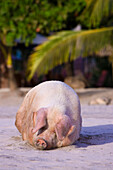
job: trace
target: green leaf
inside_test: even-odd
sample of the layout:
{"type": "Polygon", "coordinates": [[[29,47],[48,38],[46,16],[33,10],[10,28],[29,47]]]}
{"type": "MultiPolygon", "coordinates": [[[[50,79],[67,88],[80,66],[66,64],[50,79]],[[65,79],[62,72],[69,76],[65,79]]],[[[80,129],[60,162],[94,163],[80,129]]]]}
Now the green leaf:
{"type": "Polygon", "coordinates": [[[104,26],[109,20],[109,18],[113,16],[113,0],[86,0],[87,4],[87,6],[79,17],[79,20],[85,27],[90,28],[96,28],[103,24],[104,22],[104,26]]]}
{"type": "Polygon", "coordinates": [[[38,76],[44,74],[48,73],[48,71],[58,65],[69,61],[69,59],[72,60],[76,59],[78,56],[82,56],[85,57],[89,55],[93,55],[93,54],[98,52],[100,49],[105,47],[109,45],[112,46],[113,46],[113,27],[109,27],[111,28],[105,28],[87,31],[83,31],[79,32],[69,31],[59,32],[59,33],[55,35],[50,37],[48,41],[41,45],[35,48],[34,52],[31,54],[28,61],[27,70],[28,79],[30,80],[33,76],[36,71],[38,75],[38,76]]]}

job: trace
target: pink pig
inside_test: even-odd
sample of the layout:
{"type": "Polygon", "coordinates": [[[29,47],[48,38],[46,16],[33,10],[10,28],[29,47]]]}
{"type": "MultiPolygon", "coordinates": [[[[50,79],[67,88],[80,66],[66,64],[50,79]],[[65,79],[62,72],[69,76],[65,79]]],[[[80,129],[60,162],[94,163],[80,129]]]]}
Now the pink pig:
{"type": "Polygon", "coordinates": [[[73,89],[64,83],[59,81],[47,81],[40,84],[33,88],[27,93],[21,106],[17,113],[16,117],[16,121],[15,124],[19,131],[22,135],[23,140],[27,140],[30,144],[34,146],[38,149],[49,149],[58,147],[67,146],[73,144],[79,137],[82,121],[80,113],[80,103],[77,95],[73,89]]]}

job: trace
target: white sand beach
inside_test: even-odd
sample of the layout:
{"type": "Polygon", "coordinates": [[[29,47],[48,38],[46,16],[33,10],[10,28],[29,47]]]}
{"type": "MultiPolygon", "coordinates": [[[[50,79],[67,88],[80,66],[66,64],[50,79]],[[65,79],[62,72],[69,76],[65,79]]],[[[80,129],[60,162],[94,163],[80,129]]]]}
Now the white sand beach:
{"type": "Polygon", "coordinates": [[[80,138],[75,144],[67,147],[50,150],[46,150],[42,151],[36,149],[32,147],[21,139],[21,136],[15,126],[15,116],[18,109],[24,98],[24,92],[22,96],[21,96],[14,92],[10,92],[9,90],[0,90],[0,170],[21,170],[44,170],[48,169],[57,170],[76,170],[74,169],[81,170],[113,170],[113,89],[86,89],[77,91],[80,98],[82,115],[83,120],[81,133],[80,138]],[[102,96],[104,95],[111,98],[111,101],[110,105],[88,105],[89,101],[97,96],[102,96]]]}

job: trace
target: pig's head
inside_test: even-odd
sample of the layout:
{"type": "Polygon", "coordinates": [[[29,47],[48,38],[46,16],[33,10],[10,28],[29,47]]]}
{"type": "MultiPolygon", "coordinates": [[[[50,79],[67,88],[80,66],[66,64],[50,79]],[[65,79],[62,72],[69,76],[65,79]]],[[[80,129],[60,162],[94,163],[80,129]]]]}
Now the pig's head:
{"type": "Polygon", "coordinates": [[[73,123],[71,121],[69,117],[69,116],[61,114],[53,113],[55,114],[48,114],[50,110],[47,108],[42,108],[35,112],[33,114],[33,127],[30,131],[30,133],[32,137],[32,142],[34,146],[38,149],[49,149],[57,147],[65,146],[70,144],[72,139],[71,138],[72,135],[75,130],[75,126],[71,124],[73,123]],[[52,115],[54,116],[49,116],[52,115]]]}

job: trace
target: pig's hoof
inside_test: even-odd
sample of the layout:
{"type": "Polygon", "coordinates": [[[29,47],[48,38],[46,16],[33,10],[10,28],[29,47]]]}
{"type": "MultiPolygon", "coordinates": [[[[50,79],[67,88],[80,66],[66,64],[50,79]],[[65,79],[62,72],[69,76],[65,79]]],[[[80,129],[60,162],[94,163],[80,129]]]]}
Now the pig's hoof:
{"type": "Polygon", "coordinates": [[[47,142],[43,139],[38,139],[36,142],[36,148],[39,149],[43,150],[47,148],[47,142]]]}

